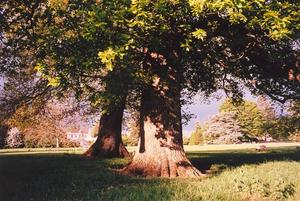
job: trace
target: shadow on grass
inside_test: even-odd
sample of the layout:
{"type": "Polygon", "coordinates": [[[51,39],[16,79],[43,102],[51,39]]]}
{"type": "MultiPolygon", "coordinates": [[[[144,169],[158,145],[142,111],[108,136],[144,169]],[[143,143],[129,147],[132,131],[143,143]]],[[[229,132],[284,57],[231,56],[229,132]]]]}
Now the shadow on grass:
{"type": "MultiPolygon", "coordinates": [[[[177,180],[151,179],[137,178],[120,175],[109,169],[115,169],[120,168],[127,164],[130,160],[124,159],[93,160],[82,158],[77,155],[63,154],[47,154],[7,155],[0,155],[0,201],[13,200],[112,200],[123,200],[113,196],[123,196],[122,193],[115,195],[110,193],[118,189],[123,193],[127,192],[128,188],[136,190],[137,194],[143,189],[145,194],[141,194],[141,198],[144,196],[149,197],[145,200],[157,200],[150,197],[160,192],[162,200],[173,200],[166,197],[172,195],[171,188],[168,186],[173,183],[176,185],[177,180]],[[168,190],[169,194],[163,193],[168,190]],[[102,197],[105,195],[109,197],[102,197]]],[[[282,160],[300,161],[300,148],[290,148],[288,149],[276,149],[265,152],[257,152],[253,150],[237,151],[196,152],[190,152],[188,155],[194,165],[202,171],[207,171],[215,166],[222,167],[217,170],[219,171],[223,168],[232,168],[246,164],[256,164],[268,161],[284,161],[282,160]]]]}
{"type": "Polygon", "coordinates": [[[120,175],[110,169],[120,168],[129,162],[127,159],[109,159],[105,160],[89,159],[83,158],[78,155],[66,154],[48,154],[7,155],[0,155],[0,201],[36,200],[102,200],[101,195],[112,188],[124,188],[133,185],[147,185],[154,186],[162,182],[158,179],[147,179],[137,178],[120,175]]]}
{"type": "Polygon", "coordinates": [[[193,165],[203,172],[209,172],[209,170],[214,169],[214,166],[218,168],[219,166],[219,171],[225,168],[232,168],[237,167],[242,165],[253,164],[258,164],[270,161],[295,161],[300,162],[300,147],[293,147],[289,148],[272,149],[262,152],[260,152],[254,149],[243,150],[225,151],[221,151],[213,152],[215,151],[207,152],[192,152],[188,153],[188,157],[189,157],[193,165]]]}

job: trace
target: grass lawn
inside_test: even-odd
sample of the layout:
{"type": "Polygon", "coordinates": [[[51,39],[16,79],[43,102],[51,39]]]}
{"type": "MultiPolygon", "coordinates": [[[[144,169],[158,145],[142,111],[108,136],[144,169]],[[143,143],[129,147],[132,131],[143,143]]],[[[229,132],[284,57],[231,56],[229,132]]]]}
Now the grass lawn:
{"type": "Polygon", "coordinates": [[[80,150],[58,150],[46,151],[40,150],[33,152],[23,151],[0,151],[0,201],[8,200],[25,201],[61,200],[92,201],[109,201],[120,200],[145,201],[149,200],[186,201],[192,200],[199,201],[204,200],[211,201],[215,200],[230,201],[240,200],[259,201],[267,200],[271,201],[278,200],[300,200],[300,146],[273,147],[264,152],[257,152],[251,147],[242,147],[238,149],[234,146],[216,150],[200,147],[186,147],[189,157],[194,165],[201,170],[209,173],[207,177],[196,179],[162,179],[136,178],[119,175],[111,169],[123,167],[129,161],[124,159],[96,160],[83,159],[79,157],[80,150]]]}

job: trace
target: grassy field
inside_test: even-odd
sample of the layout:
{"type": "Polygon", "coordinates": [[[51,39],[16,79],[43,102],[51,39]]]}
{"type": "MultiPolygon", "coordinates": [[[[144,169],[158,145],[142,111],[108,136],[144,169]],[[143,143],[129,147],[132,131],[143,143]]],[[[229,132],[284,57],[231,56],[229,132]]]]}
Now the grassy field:
{"type": "Polygon", "coordinates": [[[255,201],[292,200],[296,201],[300,200],[300,147],[297,143],[289,146],[272,146],[265,152],[257,152],[252,145],[224,146],[219,146],[214,149],[212,144],[205,148],[197,146],[185,147],[189,157],[194,165],[202,171],[207,173],[207,177],[196,179],[157,179],[128,177],[117,174],[113,169],[121,168],[129,161],[124,159],[92,160],[82,158],[78,155],[82,150],[55,149],[49,150],[9,150],[0,150],[0,201],[17,200],[51,201],[58,200],[93,201],[97,200],[102,201],[126,200],[139,201],[157,200],[178,201],[199,201],[203,200],[212,201],[216,200],[229,201],[240,201],[244,200],[255,201]]]}

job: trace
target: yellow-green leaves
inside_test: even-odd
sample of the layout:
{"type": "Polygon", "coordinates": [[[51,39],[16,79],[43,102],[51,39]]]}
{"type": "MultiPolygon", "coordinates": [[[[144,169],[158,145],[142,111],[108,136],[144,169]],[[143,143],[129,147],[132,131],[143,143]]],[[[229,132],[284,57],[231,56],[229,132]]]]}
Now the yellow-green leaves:
{"type": "Polygon", "coordinates": [[[47,75],[48,82],[48,86],[56,87],[60,85],[60,81],[59,78],[55,77],[48,77],[47,75]]]}
{"type": "Polygon", "coordinates": [[[42,74],[42,73],[45,68],[45,66],[40,63],[36,63],[38,64],[33,68],[39,73],[42,74]]]}
{"type": "MultiPolygon", "coordinates": [[[[252,1],[246,0],[189,0],[189,4],[192,9],[192,11],[196,16],[202,13],[203,13],[204,9],[208,11],[219,12],[223,14],[221,15],[227,15],[232,23],[244,22],[248,19],[242,14],[243,9],[244,9],[250,6],[252,1]]],[[[260,0],[255,0],[258,1],[262,1],[260,0]]]]}
{"type": "Polygon", "coordinates": [[[242,10],[238,9],[228,8],[227,11],[229,18],[229,20],[232,24],[237,23],[243,22],[247,22],[247,18],[246,16],[242,14],[242,10]]]}
{"type": "Polygon", "coordinates": [[[118,53],[111,48],[109,48],[106,50],[98,53],[98,56],[103,64],[105,65],[107,69],[111,71],[112,69],[113,71],[113,63],[118,53]]]}
{"type": "MultiPolygon", "coordinates": [[[[258,27],[262,28],[273,40],[280,40],[288,37],[292,34],[295,33],[300,26],[296,27],[299,22],[299,3],[284,2],[278,1],[254,0],[189,0],[189,5],[194,15],[199,16],[200,14],[204,16],[208,13],[217,13],[221,18],[228,19],[231,24],[247,23],[248,26],[254,29],[258,27]]],[[[201,31],[199,36],[197,32],[193,32],[193,36],[202,40],[201,31]]]]}
{"type": "Polygon", "coordinates": [[[279,12],[270,10],[264,14],[264,19],[261,24],[261,26],[265,28],[269,31],[269,35],[272,39],[277,40],[279,40],[283,38],[288,36],[291,32],[288,28],[291,19],[289,16],[285,17],[281,16],[279,12]]]}
{"type": "Polygon", "coordinates": [[[194,14],[196,14],[196,15],[202,12],[204,8],[205,4],[207,0],[189,0],[189,4],[192,9],[194,14]]]}
{"type": "Polygon", "coordinates": [[[174,5],[175,5],[179,4],[180,0],[168,0],[174,5]]]}
{"type": "Polygon", "coordinates": [[[133,13],[133,14],[137,14],[141,9],[141,8],[146,6],[152,1],[148,0],[132,0],[131,3],[131,9],[133,13]]]}
{"type": "Polygon", "coordinates": [[[187,50],[187,52],[190,51],[191,47],[190,43],[193,41],[191,39],[187,39],[182,43],[181,43],[180,47],[184,48],[186,52],[187,50]]]}
{"type": "Polygon", "coordinates": [[[204,40],[204,39],[207,35],[206,31],[202,29],[196,29],[196,31],[192,32],[193,37],[198,38],[196,39],[204,40]]]}
{"type": "Polygon", "coordinates": [[[48,81],[48,86],[51,86],[56,87],[60,85],[60,81],[59,77],[51,76],[48,71],[46,72],[45,73],[46,68],[43,64],[39,63],[37,63],[37,64],[34,68],[37,72],[39,75],[40,76],[48,81]]]}

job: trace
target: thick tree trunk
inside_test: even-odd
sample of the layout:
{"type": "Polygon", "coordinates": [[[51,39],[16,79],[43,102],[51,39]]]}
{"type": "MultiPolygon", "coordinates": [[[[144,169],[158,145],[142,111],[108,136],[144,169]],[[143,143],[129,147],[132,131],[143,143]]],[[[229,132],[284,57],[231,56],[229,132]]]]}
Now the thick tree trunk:
{"type": "Polygon", "coordinates": [[[157,177],[197,177],[203,174],[192,165],[186,156],[182,146],[182,132],[181,117],[180,94],[180,88],[177,83],[176,76],[167,70],[164,77],[155,77],[152,85],[145,88],[142,94],[141,107],[141,126],[139,146],[137,151],[133,158],[132,162],[122,169],[122,173],[131,175],[135,175],[157,177]]]}
{"type": "Polygon", "coordinates": [[[108,113],[106,113],[101,116],[100,123],[97,140],[95,142],[83,155],[92,158],[96,157],[103,158],[124,157],[128,157],[129,154],[125,146],[123,145],[121,135],[122,125],[122,121],[126,98],[122,98],[124,99],[117,105],[111,105],[108,113]]]}

